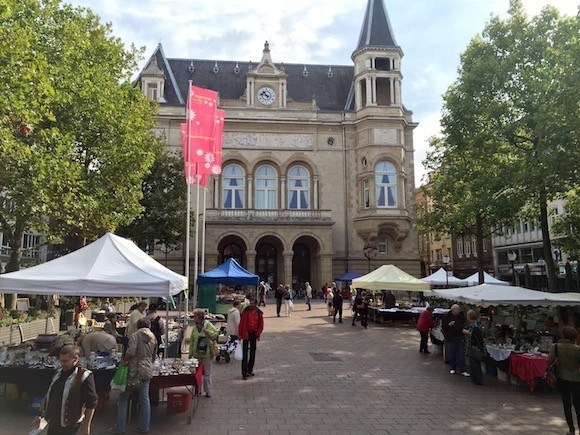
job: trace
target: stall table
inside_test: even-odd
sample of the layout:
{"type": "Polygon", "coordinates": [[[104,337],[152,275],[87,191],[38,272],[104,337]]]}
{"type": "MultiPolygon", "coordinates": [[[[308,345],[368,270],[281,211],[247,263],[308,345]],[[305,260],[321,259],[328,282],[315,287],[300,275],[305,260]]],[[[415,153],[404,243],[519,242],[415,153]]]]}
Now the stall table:
{"type": "MultiPolygon", "coordinates": [[[[369,315],[376,323],[379,318],[384,322],[388,320],[391,321],[398,321],[417,322],[418,319],[421,313],[426,310],[426,307],[414,307],[409,309],[391,308],[369,307],[369,315]]],[[[433,317],[438,318],[444,316],[449,310],[447,309],[435,308],[433,312],[433,317]]]]}
{"type": "Polygon", "coordinates": [[[521,354],[511,353],[509,358],[510,364],[510,368],[509,370],[510,376],[516,376],[529,384],[530,392],[534,391],[536,378],[544,378],[548,364],[547,363],[547,357],[543,356],[537,356],[529,354],[521,354]]]}
{"type": "Polygon", "coordinates": [[[486,364],[492,364],[498,369],[505,373],[509,373],[509,365],[510,357],[513,351],[512,349],[503,348],[491,345],[486,345],[487,352],[490,358],[485,360],[486,364]]]}

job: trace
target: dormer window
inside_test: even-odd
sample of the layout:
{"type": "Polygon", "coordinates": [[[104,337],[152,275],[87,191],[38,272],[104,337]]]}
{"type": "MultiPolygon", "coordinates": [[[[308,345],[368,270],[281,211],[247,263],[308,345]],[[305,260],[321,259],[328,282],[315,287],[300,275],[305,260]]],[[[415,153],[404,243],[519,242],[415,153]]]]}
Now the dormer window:
{"type": "Polygon", "coordinates": [[[302,72],[302,76],[306,78],[308,77],[309,73],[305,65],[304,68],[302,72]]]}
{"type": "Polygon", "coordinates": [[[153,101],[158,101],[158,83],[147,83],[147,97],[153,101]]]}

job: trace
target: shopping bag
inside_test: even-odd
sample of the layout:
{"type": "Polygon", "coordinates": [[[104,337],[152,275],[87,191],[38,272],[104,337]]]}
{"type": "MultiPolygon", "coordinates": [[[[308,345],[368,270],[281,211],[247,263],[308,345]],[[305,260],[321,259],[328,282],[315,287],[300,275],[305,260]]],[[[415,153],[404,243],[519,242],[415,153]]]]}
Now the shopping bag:
{"type": "Polygon", "coordinates": [[[549,386],[553,388],[557,388],[558,378],[558,354],[557,345],[555,345],[555,355],[556,357],[552,363],[547,367],[544,379],[549,386]]]}
{"type": "Polygon", "coordinates": [[[294,304],[292,300],[290,300],[289,303],[289,310],[292,311],[294,310],[294,304]]]}
{"type": "Polygon", "coordinates": [[[211,340],[209,343],[210,350],[210,354],[212,358],[216,357],[220,352],[217,344],[215,341],[211,340]]]}
{"type": "Polygon", "coordinates": [[[120,363],[117,368],[113,378],[110,385],[111,390],[115,390],[123,392],[125,391],[127,382],[128,374],[129,369],[127,365],[120,363]]]}
{"type": "Polygon", "coordinates": [[[234,359],[237,361],[241,361],[243,358],[243,353],[242,344],[240,340],[237,340],[237,342],[234,354],[234,359]]]}

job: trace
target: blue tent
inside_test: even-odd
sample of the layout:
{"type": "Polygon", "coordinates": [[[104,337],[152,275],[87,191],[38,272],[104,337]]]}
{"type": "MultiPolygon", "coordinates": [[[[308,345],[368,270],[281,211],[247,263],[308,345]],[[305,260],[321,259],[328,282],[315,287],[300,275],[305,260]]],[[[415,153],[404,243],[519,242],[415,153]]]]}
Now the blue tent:
{"type": "Polygon", "coordinates": [[[355,272],[349,271],[346,272],[346,273],[337,278],[337,281],[351,281],[356,278],[359,278],[361,275],[355,272]]]}
{"type": "Polygon", "coordinates": [[[244,285],[259,286],[259,276],[252,274],[238,264],[234,259],[230,258],[221,265],[214,269],[205,273],[198,275],[197,280],[197,285],[212,284],[244,285]]]}

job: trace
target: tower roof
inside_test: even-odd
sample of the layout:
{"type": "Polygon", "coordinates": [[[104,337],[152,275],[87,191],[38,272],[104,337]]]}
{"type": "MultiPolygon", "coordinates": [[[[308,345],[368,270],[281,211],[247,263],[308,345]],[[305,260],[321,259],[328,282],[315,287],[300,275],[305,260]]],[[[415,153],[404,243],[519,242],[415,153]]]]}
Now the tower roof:
{"type": "Polygon", "coordinates": [[[399,47],[394,37],[389,17],[383,2],[383,0],[368,0],[366,12],[357,47],[355,52],[365,47],[373,46],[392,47],[399,47]]]}

